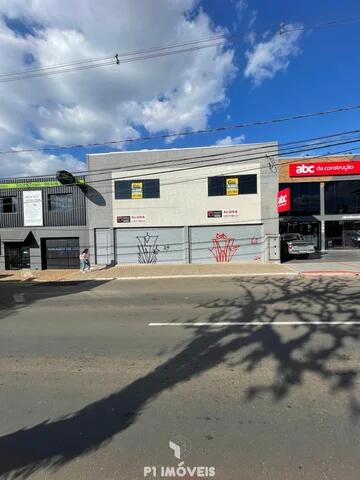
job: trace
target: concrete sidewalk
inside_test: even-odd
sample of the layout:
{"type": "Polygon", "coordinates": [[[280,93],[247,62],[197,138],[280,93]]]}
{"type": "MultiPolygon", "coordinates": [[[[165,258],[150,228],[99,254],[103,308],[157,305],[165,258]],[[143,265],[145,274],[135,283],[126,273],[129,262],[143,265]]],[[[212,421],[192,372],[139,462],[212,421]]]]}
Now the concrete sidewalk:
{"type": "Polygon", "coordinates": [[[117,266],[109,268],[99,269],[90,272],[84,273],[72,270],[49,270],[32,272],[30,271],[0,271],[0,281],[41,281],[45,282],[54,281],[87,280],[101,280],[151,278],[195,277],[234,276],[261,276],[298,275],[292,269],[284,265],[276,264],[235,263],[231,264],[205,264],[197,265],[191,264],[181,265],[177,264],[171,265],[135,265],[117,266]]]}

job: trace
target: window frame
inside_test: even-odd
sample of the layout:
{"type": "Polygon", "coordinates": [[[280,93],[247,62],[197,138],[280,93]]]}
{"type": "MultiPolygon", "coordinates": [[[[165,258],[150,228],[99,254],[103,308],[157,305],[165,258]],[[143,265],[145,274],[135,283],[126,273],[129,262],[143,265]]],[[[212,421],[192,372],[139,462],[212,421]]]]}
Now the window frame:
{"type": "Polygon", "coordinates": [[[18,197],[15,195],[8,195],[4,196],[1,196],[0,199],[0,214],[8,215],[9,214],[14,214],[18,213],[18,197]],[[4,211],[4,200],[8,200],[6,199],[11,199],[11,211],[4,211]]]}
{"type": "Polygon", "coordinates": [[[74,209],[73,194],[70,192],[64,192],[62,193],[48,193],[47,203],[47,207],[49,212],[68,212],[74,209]],[[52,203],[51,201],[53,197],[66,197],[67,199],[71,199],[71,206],[66,208],[52,208],[52,203]]]}
{"type": "Polygon", "coordinates": [[[321,215],[321,190],[319,181],[315,181],[313,182],[283,182],[279,183],[279,191],[286,188],[290,188],[290,195],[291,201],[290,210],[286,212],[280,212],[279,215],[281,217],[296,216],[302,216],[321,215]],[[313,194],[313,192],[306,192],[298,195],[297,189],[299,190],[302,188],[310,190],[311,188],[316,189],[316,208],[310,208],[315,202],[308,202],[302,210],[299,206],[296,210],[296,199],[300,203],[298,199],[302,197],[311,197],[313,194]],[[308,187],[310,186],[316,185],[316,187],[308,187]]]}
{"type": "Polygon", "coordinates": [[[324,210],[326,215],[333,215],[356,214],[360,213],[360,180],[354,179],[356,180],[333,180],[325,183],[324,190],[324,210]]]}
{"type": "Polygon", "coordinates": [[[147,179],[141,179],[122,180],[118,180],[114,179],[114,200],[138,200],[157,199],[161,199],[160,184],[160,179],[156,178],[147,179]],[[140,198],[132,198],[132,193],[131,184],[135,183],[142,183],[142,192],[143,196],[140,198]],[[123,193],[125,192],[126,196],[124,195],[120,196],[120,188],[116,187],[121,184],[124,186],[123,193]],[[155,191],[155,194],[150,193],[152,189],[155,191]]]}
{"type": "Polygon", "coordinates": [[[245,195],[257,195],[258,191],[257,174],[240,174],[234,175],[228,174],[230,175],[224,175],[212,176],[207,178],[208,188],[208,197],[217,197],[221,196],[230,197],[235,197],[245,195]],[[237,194],[233,195],[226,195],[226,183],[227,179],[233,179],[238,178],[238,187],[239,189],[237,194]],[[247,192],[249,191],[241,192],[241,185],[246,184],[246,177],[252,182],[256,182],[251,186],[255,186],[255,191],[247,192]],[[211,187],[212,188],[211,184],[212,180],[214,183],[217,181],[223,185],[218,185],[221,189],[221,193],[214,193],[210,192],[211,187]]]}

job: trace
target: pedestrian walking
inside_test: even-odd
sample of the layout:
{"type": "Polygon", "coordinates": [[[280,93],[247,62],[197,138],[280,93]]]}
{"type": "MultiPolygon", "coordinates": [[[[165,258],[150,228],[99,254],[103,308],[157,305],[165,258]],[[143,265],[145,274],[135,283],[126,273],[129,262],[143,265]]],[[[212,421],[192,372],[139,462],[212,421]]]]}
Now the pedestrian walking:
{"type": "Polygon", "coordinates": [[[90,258],[89,251],[88,249],[84,249],[79,258],[80,258],[80,269],[84,274],[86,271],[90,271],[90,258]]]}

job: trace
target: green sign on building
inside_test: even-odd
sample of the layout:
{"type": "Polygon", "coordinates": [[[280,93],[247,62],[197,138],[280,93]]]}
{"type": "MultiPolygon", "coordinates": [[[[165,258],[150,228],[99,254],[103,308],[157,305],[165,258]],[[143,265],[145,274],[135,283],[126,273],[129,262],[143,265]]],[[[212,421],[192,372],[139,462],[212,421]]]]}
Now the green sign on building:
{"type": "MultiPolygon", "coordinates": [[[[0,183],[0,189],[18,189],[37,188],[54,187],[63,186],[60,182],[56,180],[46,180],[42,181],[32,181],[24,182],[26,181],[16,182],[4,183],[0,183]]],[[[85,186],[85,179],[77,178],[75,184],[78,186],[85,186]]]]}

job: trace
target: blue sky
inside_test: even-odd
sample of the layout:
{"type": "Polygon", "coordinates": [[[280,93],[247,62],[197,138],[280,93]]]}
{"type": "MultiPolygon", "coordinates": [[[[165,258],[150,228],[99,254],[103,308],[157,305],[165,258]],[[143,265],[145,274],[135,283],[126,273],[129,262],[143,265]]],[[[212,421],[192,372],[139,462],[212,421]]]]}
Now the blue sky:
{"type": "MultiPolygon", "coordinates": [[[[303,33],[299,41],[300,54],[291,58],[287,71],[279,73],[255,88],[251,80],[244,77],[243,72],[245,65],[244,51],[247,47],[240,41],[236,47],[236,64],[239,70],[235,79],[228,88],[229,106],[223,110],[217,110],[211,118],[210,125],[231,124],[308,112],[326,110],[336,106],[358,104],[360,89],[360,22],[341,26],[315,29],[303,33]]],[[[206,0],[201,3],[213,20],[234,32],[234,23],[237,28],[235,32],[245,32],[253,10],[257,12],[256,19],[253,29],[259,35],[269,30],[273,33],[281,22],[301,24],[305,26],[329,22],[337,19],[360,18],[360,3],[355,0],[338,2],[337,0],[292,2],[287,0],[278,0],[274,2],[249,0],[240,17],[236,15],[236,2],[226,1],[228,8],[223,8],[225,3],[215,0],[206,0]]],[[[359,128],[360,115],[358,110],[312,119],[291,122],[279,125],[250,128],[237,131],[246,135],[246,142],[255,142],[276,140],[283,142],[324,135],[334,132],[359,128]]],[[[215,142],[219,135],[208,135],[202,139],[210,143],[215,142]]],[[[197,145],[200,138],[191,138],[192,145],[197,145]]],[[[189,144],[190,139],[186,139],[181,145],[189,144]]],[[[237,136],[236,131],[232,131],[231,136],[237,136]]]]}
{"type": "MultiPolygon", "coordinates": [[[[3,149],[26,148],[96,142],[228,125],[328,109],[359,103],[360,67],[359,56],[360,22],[332,27],[295,31],[298,27],[338,20],[360,17],[360,4],[354,0],[304,1],[300,2],[257,0],[159,0],[152,9],[146,0],[130,1],[105,0],[101,5],[93,0],[84,0],[75,6],[70,0],[56,1],[4,0],[0,6],[0,53],[4,61],[0,72],[18,71],[29,68],[29,63],[40,66],[96,57],[118,51],[128,51],[224,33],[235,36],[224,47],[132,64],[16,82],[0,84],[0,141],[3,149]],[[295,30],[279,38],[278,31],[280,22],[285,22],[286,28],[295,30]]],[[[176,138],[173,142],[157,141],[127,143],[122,148],[131,149],[186,147],[208,145],[224,141],[249,143],[276,140],[280,142],[309,138],[357,128],[359,124],[359,110],[275,125],[249,128],[219,133],[176,138]]],[[[0,156],[0,176],[6,176],[49,173],[57,168],[82,169],[86,152],[112,150],[103,148],[34,153],[0,156]]]]}

